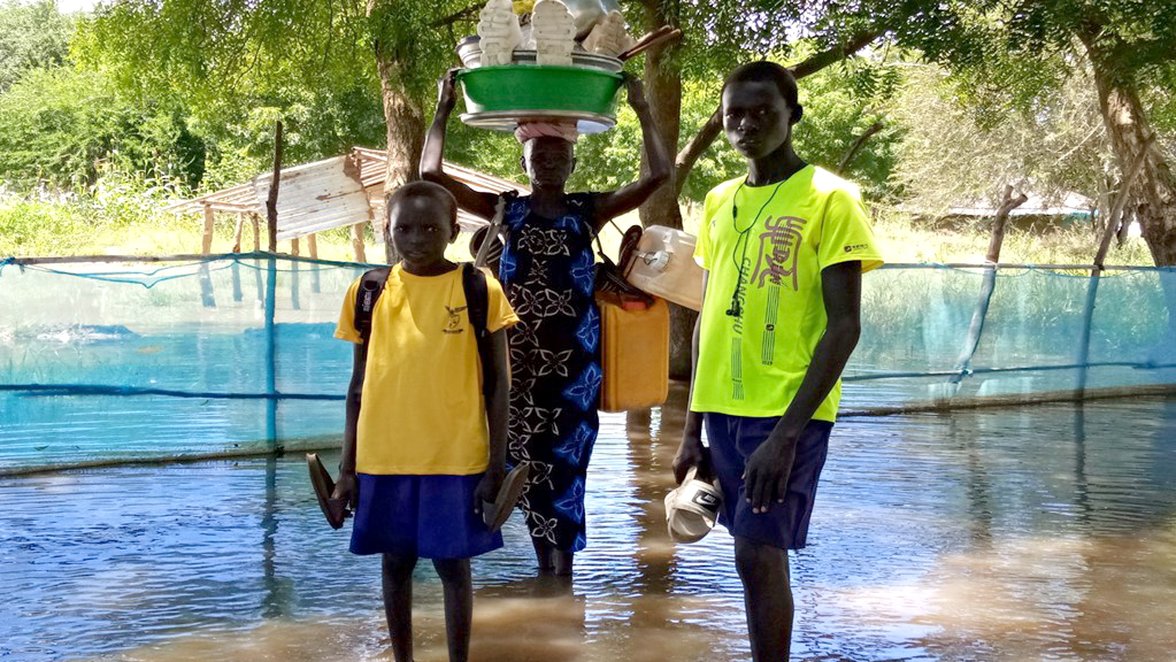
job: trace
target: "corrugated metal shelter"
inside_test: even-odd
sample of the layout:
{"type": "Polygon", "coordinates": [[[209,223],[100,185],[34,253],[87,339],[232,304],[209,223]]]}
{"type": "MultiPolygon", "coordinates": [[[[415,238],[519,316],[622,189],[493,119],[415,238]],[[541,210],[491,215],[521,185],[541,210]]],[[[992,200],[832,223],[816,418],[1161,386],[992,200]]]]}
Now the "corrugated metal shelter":
{"type": "MultiPolygon", "coordinates": [[[[292,240],[292,253],[299,253],[298,239],[306,236],[311,257],[316,257],[315,233],[333,228],[353,226],[352,240],[357,260],[365,262],[362,234],[363,223],[372,222],[377,236],[383,236],[384,192],[387,161],[384,151],[355,147],[348,154],[320,161],[285,168],[281,171],[277,204],[277,240],[292,240]]],[[[204,221],[203,253],[211,253],[214,222],[218,212],[236,215],[234,252],[239,252],[245,220],[250,218],[254,231],[254,250],[260,249],[260,224],[266,213],[266,205],[273,174],[263,173],[242,184],[173,204],[167,210],[176,213],[203,213],[204,221]]],[[[526,186],[446,162],[446,173],[478,191],[497,193],[512,191],[527,192],[526,186]]],[[[459,224],[468,231],[485,224],[484,220],[459,210],[459,224]]]]}
{"type": "MultiPolygon", "coordinates": [[[[1075,192],[1065,192],[1051,198],[1031,191],[1026,193],[1027,201],[1010,212],[1009,216],[1072,217],[1088,218],[1096,207],[1096,203],[1087,197],[1075,192]]],[[[945,215],[954,216],[967,216],[990,217],[996,215],[997,208],[992,204],[977,200],[950,207],[945,215]]]]}

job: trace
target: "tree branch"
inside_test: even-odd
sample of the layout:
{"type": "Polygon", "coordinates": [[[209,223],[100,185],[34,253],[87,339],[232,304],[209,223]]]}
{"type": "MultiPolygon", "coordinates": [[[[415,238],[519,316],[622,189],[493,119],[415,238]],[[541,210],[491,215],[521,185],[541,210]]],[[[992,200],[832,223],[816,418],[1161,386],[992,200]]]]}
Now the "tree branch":
{"type": "Polygon", "coordinates": [[[792,71],[797,79],[804,78],[851,56],[873,41],[883,33],[879,30],[872,29],[854,34],[845,44],[834,46],[824,51],[817,53],[793,67],[792,71]]]}
{"type": "Polygon", "coordinates": [[[837,169],[837,174],[844,174],[868,139],[883,130],[884,124],[880,120],[875,122],[860,135],[852,144],[843,157],[837,169]]]}
{"type": "MultiPolygon", "coordinates": [[[[722,128],[720,104],[692,139],[678,154],[675,160],[675,171],[674,184],[677,189],[676,193],[680,194],[689,173],[696,163],[718,136],[722,128]]],[[[837,45],[826,50],[815,54],[791,69],[798,80],[813,74],[856,53],[883,33],[879,30],[871,29],[853,35],[846,43],[837,45]]]]}
{"type": "Polygon", "coordinates": [[[687,145],[680,151],[675,160],[674,169],[674,184],[677,190],[676,194],[681,194],[685,181],[696,162],[709,147],[717,137],[722,128],[720,104],[687,145]]]}
{"type": "Polygon", "coordinates": [[[430,27],[435,28],[450,26],[459,21],[471,18],[479,12],[482,6],[482,3],[476,3],[459,11],[439,19],[430,24],[430,27]]]}

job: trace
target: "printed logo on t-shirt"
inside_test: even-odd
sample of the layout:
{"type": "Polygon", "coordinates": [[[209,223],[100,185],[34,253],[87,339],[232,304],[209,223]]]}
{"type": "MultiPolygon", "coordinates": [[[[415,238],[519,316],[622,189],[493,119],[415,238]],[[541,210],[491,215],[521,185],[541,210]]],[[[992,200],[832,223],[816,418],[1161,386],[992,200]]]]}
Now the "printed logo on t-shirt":
{"type": "Polygon", "coordinates": [[[443,333],[450,334],[456,334],[465,332],[462,326],[462,318],[461,314],[467,309],[467,306],[453,307],[445,306],[448,314],[447,327],[443,329],[443,333]]]}
{"type": "Polygon", "coordinates": [[[848,253],[869,249],[869,244],[862,244],[846,245],[844,248],[844,252],[848,253]]]}
{"type": "Polygon", "coordinates": [[[782,285],[784,279],[788,278],[794,291],[799,289],[797,265],[802,232],[807,220],[799,217],[781,216],[774,219],[770,217],[764,220],[765,231],[760,234],[760,247],[759,258],[752,281],[760,288],[765,287],[765,281],[770,280],[773,285],[782,285]]]}

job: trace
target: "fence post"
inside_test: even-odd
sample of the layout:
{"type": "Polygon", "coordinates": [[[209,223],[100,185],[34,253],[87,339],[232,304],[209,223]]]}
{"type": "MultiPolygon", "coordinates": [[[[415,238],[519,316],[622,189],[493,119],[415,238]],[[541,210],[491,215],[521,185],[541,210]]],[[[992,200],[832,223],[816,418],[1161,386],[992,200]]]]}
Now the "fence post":
{"type": "Polygon", "coordinates": [[[1107,218],[1107,222],[1093,262],[1084,309],[1083,325],[1076,363],[1080,366],[1075,396],[1080,400],[1084,399],[1088,378],[1088,368],[1094,311],[1096,306],[1097,294],[1106,256],[1112,239],[1116,234],[1121,221],[1130,190],[1141,171],[1147,157],[1147,149],[1154,139],[1154,135],[1147,140],[1136,161],[1123,180],[1107,218]]]}
{"type": "Polygon", "coordinates": [[[271,451],[279,454],[282,450],[278,443],[277,428],[277,419],[278,395],[276,387],[276,328],[275,321],[277,280],[276,257],[271,253],[267,261],[267,281],[265,303],[266,358],[266,390],[267,396],[266,430],[267,440],[271,451]]]}
{"type": "Polygon", "coordinates": [[[980,342],[990,302],[994,291],[1001,248],[1003,243],[1005,224],[1011,212],[1029,199],[1022,193],[1013,197],[1013,186],[1006,186],[1003,200],[993,221],[992,233],[986,259],[986,266],[978,301],[971,320],[963,348],[954,368],[955,373],[948,379],[948,383],[956,388],[971,367],[971,362],[980,342]]]}

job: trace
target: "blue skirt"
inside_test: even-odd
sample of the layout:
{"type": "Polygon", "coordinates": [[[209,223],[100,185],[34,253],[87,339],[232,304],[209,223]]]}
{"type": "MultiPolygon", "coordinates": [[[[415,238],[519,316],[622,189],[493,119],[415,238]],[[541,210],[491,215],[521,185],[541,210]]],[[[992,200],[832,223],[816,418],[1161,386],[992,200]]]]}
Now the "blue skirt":
{"type": "Polygon", "coordinates": [[[491,533],[474,509],[476,500],[475,491],[483,475],[372,475],[359,473],[358,478],[358,503],[354,518],[350,549],[353,554],[364,555],[384,553],[432,559],[460,559],[474,557],[502,547],[501,533],[491,533]]]}

